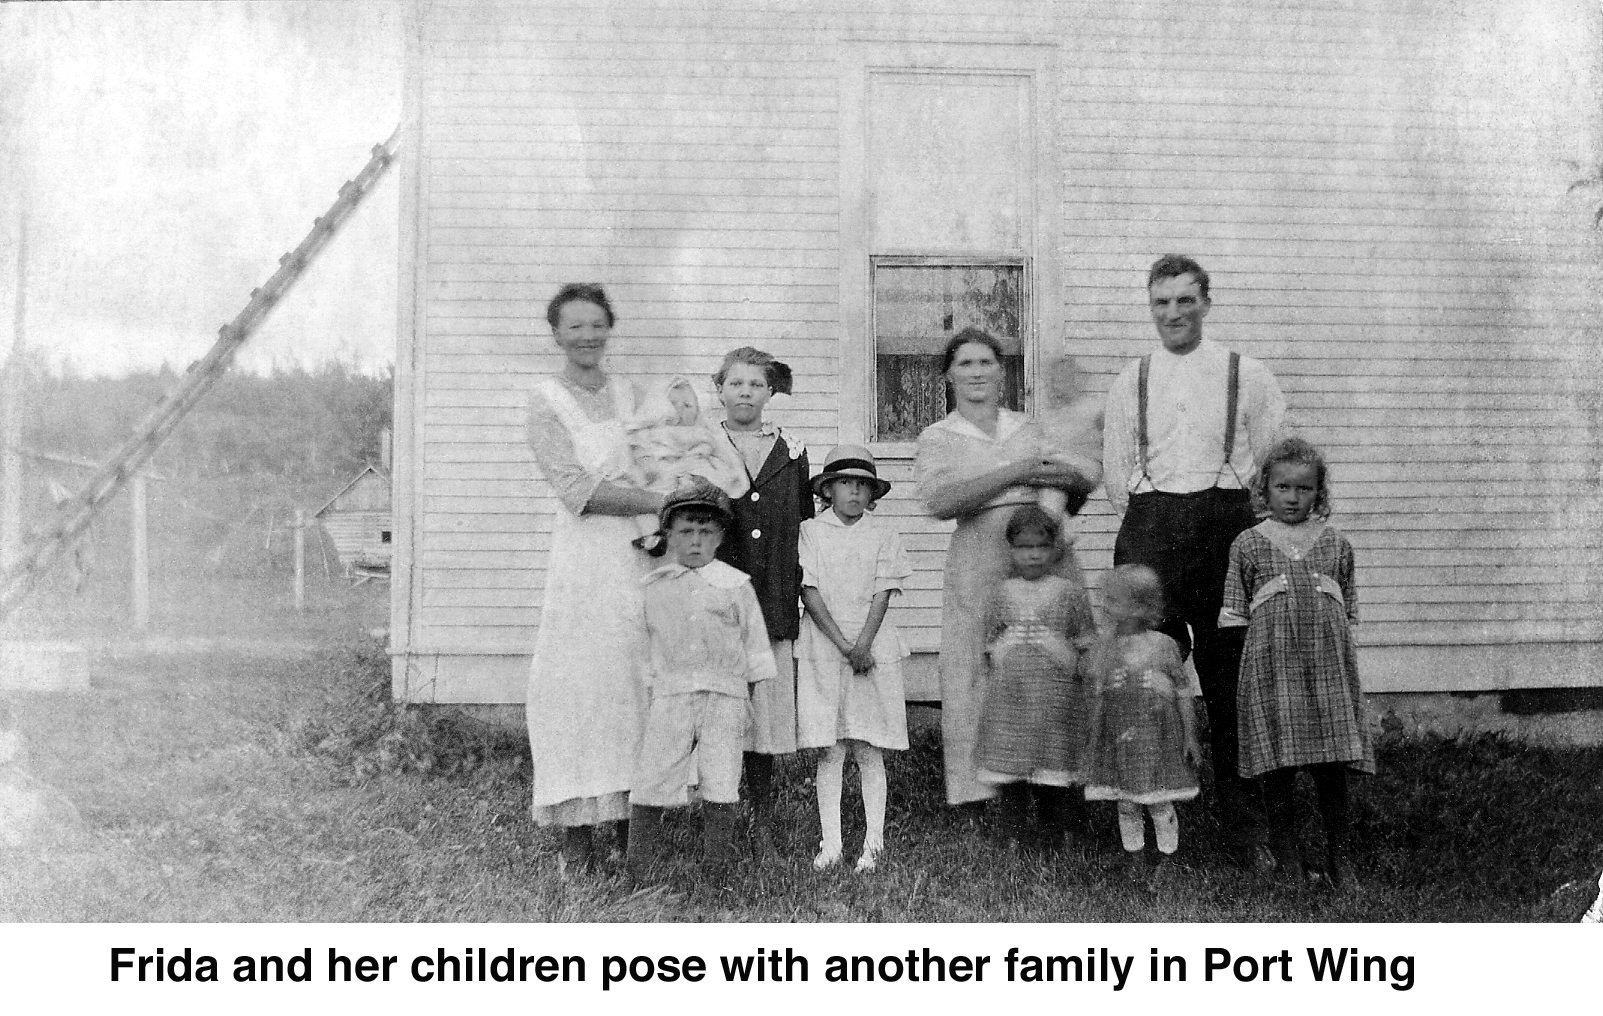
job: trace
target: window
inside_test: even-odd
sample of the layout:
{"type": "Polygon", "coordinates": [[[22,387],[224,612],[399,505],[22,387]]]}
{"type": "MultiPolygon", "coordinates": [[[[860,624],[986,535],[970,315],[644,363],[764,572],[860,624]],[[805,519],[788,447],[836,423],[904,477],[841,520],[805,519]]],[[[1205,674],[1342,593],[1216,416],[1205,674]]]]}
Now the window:
{"type": "Polygon", "coordinates": [[[392,542],[392,530],[381,530],[380,535],[380,543],[388,544],[392,542]]]}
{"type": "Polygon", "coordinates": [[[1004,357],[1003,405],[1016,410],[1024,409],[1025,370],[1024,339],[1028,324],[1025,266],[1021,263],[943,262],[937,259],[871,258],[871,298],[875,385],[875,441],[913,441],[923,428],[945,416],[952,408],[942,372],[942,355],[946,342],[959,331],[972,326],[983,329],[1002,341],[1004,357]]]}
{"type": "Polygon", "coordinates": [[[1035,364],[1062,344],[1058,315],[1051,313],[1063,293],[1058,236],[1063,215],[1052,127],[1056,91],[1053,47],[1025,37],[976,43],[955,39],[896,40],[867,36],[853,42],[843,68],[841,99],[841,319],[843,323],[839,440],[874,445],[877,455],[908,459],[919,431],[949,413],[940,357],[948,339],[965,327],[980,327],[1000,340],[1004,349],[1004,405],[1028,412],[1035,364]]]}

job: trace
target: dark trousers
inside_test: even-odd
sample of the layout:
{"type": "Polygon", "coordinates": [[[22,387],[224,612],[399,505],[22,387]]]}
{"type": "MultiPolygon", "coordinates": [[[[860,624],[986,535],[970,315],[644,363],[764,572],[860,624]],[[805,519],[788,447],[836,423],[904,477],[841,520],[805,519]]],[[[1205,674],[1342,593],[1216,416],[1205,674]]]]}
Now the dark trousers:
{"type": "Polygon", "coordinates": [[[1268,833],[1261,792],[1256,782],[1239,777],[1237,691],[1245,629],[1217,627],[1232,541],[1256,521],[1247,491],[1215,488],[1189,494],[1153,492],[1133,494],[1115,542],[1114,564],[1142,564],[1155,570],[1162,583],[1169,614],[1157,629],[1177,641],[1183,655],[1192,654],[1203,694],[1215,787],[1219,798],[1226,835],[1237,849],[1267,843],[1268,833]]]}

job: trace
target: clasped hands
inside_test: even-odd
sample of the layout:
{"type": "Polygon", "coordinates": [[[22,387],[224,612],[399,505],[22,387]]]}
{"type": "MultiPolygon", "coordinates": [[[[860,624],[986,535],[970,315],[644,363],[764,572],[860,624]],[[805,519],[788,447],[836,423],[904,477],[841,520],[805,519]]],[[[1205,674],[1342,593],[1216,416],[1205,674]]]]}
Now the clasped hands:
{"type": "Polygon", "coordinates": [[[1019,460],[1015,464],[1019,484],[1033,486],[1058,488],[1068,490],[1083,488],[1088,486],[1086,477],[1079,469],[1067,461],[1058,457],[1049,456],[1019,460]]]}
{"type": "Polygon", "coordinates": [[[865,674],[876,666],[871,643],[854,643],[844,647],[837,645],[837,649],[841,652],[851,666],[854,673],[860,675],[865,674]]]}

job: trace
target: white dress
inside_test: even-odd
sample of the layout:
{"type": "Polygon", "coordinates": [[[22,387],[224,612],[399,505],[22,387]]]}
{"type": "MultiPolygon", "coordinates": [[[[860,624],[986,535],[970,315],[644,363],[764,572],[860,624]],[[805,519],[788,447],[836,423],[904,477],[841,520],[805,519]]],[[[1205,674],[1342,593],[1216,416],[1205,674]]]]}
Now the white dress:
{"type": "MultiPolygon", "coordinates": [[[[829,747],[844,739],[861,740],[886,750],[908,748],[902,660],[910,654],[894,625],[886,618],[876,633],[873,648],[875,667],[860,676],[808,614],[802,620],[796,648],[798,664],[797,701],[798,748],[829,747]]],[[[853,641],[861,631],[875,596],[889,589],[898,593],[913,570],[895,527],[867,513],[849,527],[830,509],[801,524],[798,553],[803,573],[802,586],[817,588],[840,632],[853,641]]]]}
{"type": "Polygon", "coordinates": [[[559,496],[553,524],[541,618],[533,654],[525,704],[533,763],[532,812],[538,824],[585,825],[627,818],[635,758],[645,719],[644,669],[646,660],[642,579],[651,561],[629,542],[639,533],[635,517],[579,513],[600,480],[618,480],[630,464],[629,445],[621,420],[633,412],[634,390],[627,381],[612,379],[594,395],[551,376],[540,380],[531,396],[530,447],[559,496]]]}

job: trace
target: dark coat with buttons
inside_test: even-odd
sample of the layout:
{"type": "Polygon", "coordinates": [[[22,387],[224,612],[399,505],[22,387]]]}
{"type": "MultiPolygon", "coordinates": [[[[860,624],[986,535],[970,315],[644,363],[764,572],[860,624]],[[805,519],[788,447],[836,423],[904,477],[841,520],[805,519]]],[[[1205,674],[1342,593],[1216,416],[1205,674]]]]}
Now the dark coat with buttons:
{"type": "Polygon", "coordinates": [[[814,500],[809,487],[810,469],[805,447],[781,432],[748,493],[732,502],[736,520],[721,545],[716,557],[749,574],[760,603],[770,640],[794,640],[799,636],[801,572],[797,551],[801,522],[814,516],[814,500]]]}

